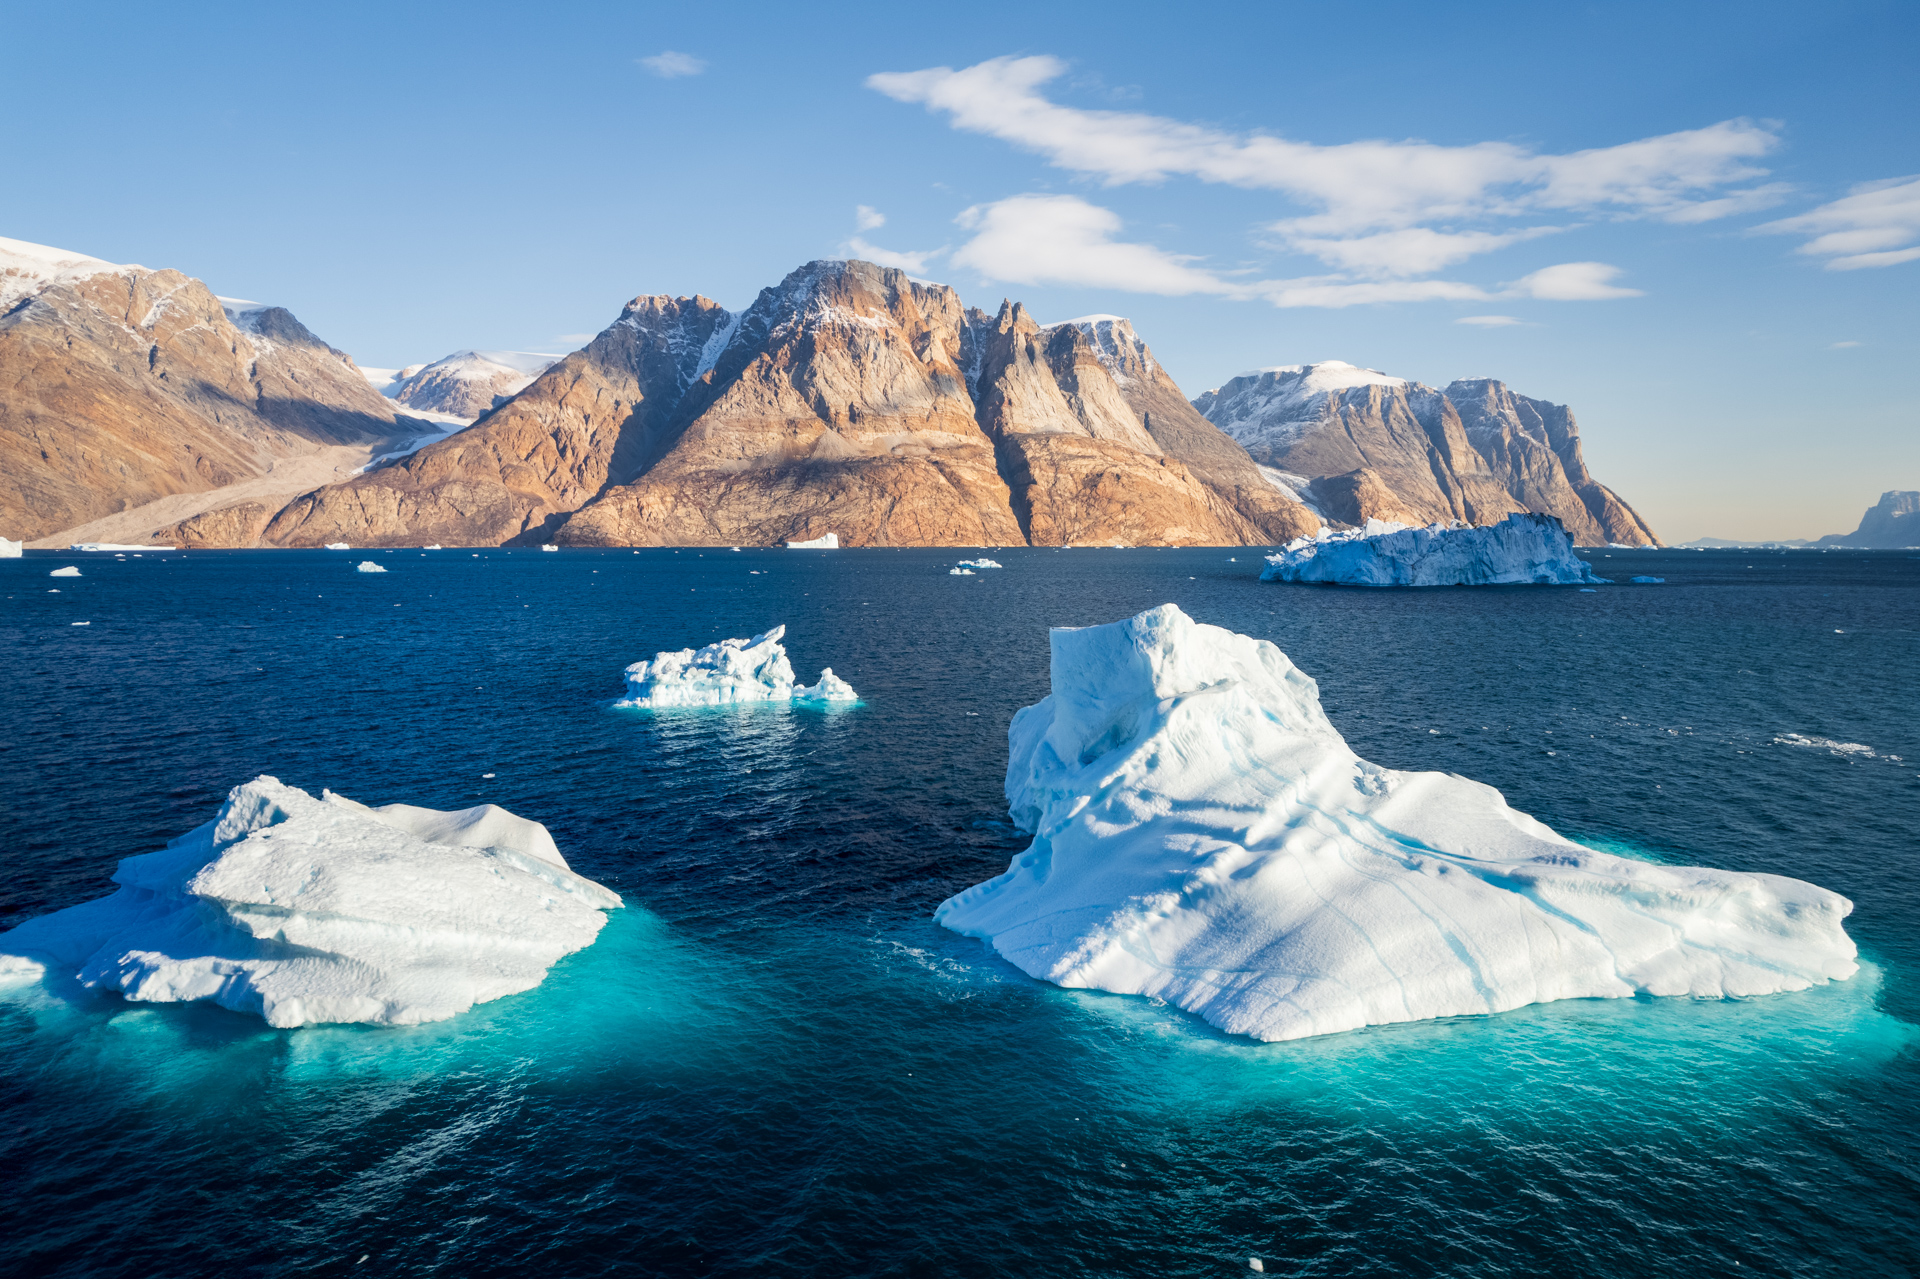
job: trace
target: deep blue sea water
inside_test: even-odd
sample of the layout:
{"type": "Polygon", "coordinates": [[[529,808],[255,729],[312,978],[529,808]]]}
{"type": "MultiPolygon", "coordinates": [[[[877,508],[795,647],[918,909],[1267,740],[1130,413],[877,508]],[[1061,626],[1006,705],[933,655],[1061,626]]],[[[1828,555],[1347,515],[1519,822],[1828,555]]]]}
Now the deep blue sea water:
{"type": "Polygon", "coordinates": [[[490,551],[30,556],[0,563],[0,927],[106,893],[113,865],[209,818],[228,788],[261,772],[364,800],[454,808],[489,800],[546,823],[575,868],[626,896],[594,946],[561,962],[540,988],[430,1027],[279,1030],[215,1007],[137,1004],[60,984],[0,990],[0,1273],[41,1276],[360,1275],[1230,1275],[1400,1275],[1909,1275],[1920,1263],[1920,558],[1901,552],[1595,552],[1603,576],[1663,575],[1665,585],[1374,592],[1257,583],[1253,551],[999,551],[1005,570],[951,578],[952,551],[490,551]],[[999,872],[1022,845],[1000,798],[1009,716],[1047,691],[1047,626],[1107,622],[1170,600],[1201,620],[1274,640],[1319,682],[1330,717],[1365,758],[1478,778],[1571,837],[1649,858],[1796,875],[1849,895],[1865,968],[1852,982],[1766,999],[1581,1001],[1271,1045],[1231,1038],[1149,1000],[1053,989],[929,922],[944,896],[999,872]],[[608,709],[628,661],[779,624],[802,679],[829,664],[863,694],[859,707],[651,713],[608,709]],[[1869,747],[1873,755],[1775,742],[1788,733],[1869,747]]]}

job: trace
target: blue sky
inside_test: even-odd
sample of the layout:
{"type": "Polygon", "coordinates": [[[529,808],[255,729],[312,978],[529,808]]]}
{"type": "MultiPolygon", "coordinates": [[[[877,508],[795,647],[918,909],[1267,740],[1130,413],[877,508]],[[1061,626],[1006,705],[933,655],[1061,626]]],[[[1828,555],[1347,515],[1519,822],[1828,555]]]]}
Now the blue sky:
{"type": "Polygon", "coordinates": [[[558,350],[579,344],[638,293],[703,293],[733,308],[811,257],[864,255],[907,264],[987,308],[1012,295],[1044,321],[1101,311],[1128,315],[1190,395],[1251,367],[1338,358],[1435,384],[1480,374],[1576,408],[1594,471],[1641,509],[1663,536],[1809,536],[1848,529],[1884,488],[1920,488],[1920,75],[1920,9],[1909,3],[1566,5],[889,5],[789,6],[0,6],[11,91],[0,235],[196,274],[223,294],[281,303],[366,366],[399,366],[465,347],[558,350]]]}

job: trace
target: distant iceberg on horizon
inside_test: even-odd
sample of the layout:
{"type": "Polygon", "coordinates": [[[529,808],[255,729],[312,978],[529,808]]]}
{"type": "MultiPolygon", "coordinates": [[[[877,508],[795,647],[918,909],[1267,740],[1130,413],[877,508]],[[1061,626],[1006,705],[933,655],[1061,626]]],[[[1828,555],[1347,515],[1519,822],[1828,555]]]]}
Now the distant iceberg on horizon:
{"type": "Polygon", "coordinates": [[[230,792],[215,818],[154,852],[121,860],[112,895],[36,918],[0,936],[0,979],[33,980],[56,972],[75,975],[83,986],[119,990],[130,1000],[148,1002],[209,1001],[282,1027],[345,1022],[404,1025],[444,1020],[485,1002],[536,987],[557,960],[592,943],[620,895],[571,871],[544,826],[489,804],[450,813],[401,804],[371,808],[326,791],[320,800],[264,774],[230,792]]]}
{"type": "Polygon", "coordinates": [[[749,639],[729,638],[700,648],[657,653],[653,659],[635,662],[625,670],[628,694],[614,703],[615,707],[652,709],[707,706],[757,702],[852,702],[859,699],[853,688],[825,667],[813,687],[798,685],[783,644],[784,624],[749,639]]]}
{"type": "Polygon", "coordinates": [[[982,939],[1027,974],[1062,986],[1159,997],[1230,1033],[1281,1041],[1389,1023],[1498,1012],[1560,999],[1653,995],[1722,998],[1797,990],[1854,975],[1856,949],[1842,926],[1853,904],[1839,894],[1784,876],[1661,865],[1589,850],[1508,805],[1496,789],[1452,774],[1390,770],[1357,757],[1323,713],[1315,683],[1271,643],[1195,622],[1171,604],[1113,624],[1051,631],[1051,695],[1013,716],[1005,788],[1012,820],[1034,838],[1004,874],[946,899],[934,917],[947,928],[982,939]]]}
{"type": "Polygon", "coordinates": [[[820,537],[807,540],[790,540],[786,542],[787,549],[840,549],[837,533],[829,532],[820,537]]]}
{"type": "Polygon", "coordinates": [[[1271,556],[1260,580],[1365,586],[1548,585],[1606,584],[1575,551],[1561,521],[1550,515],[1515,513],[1495,525],[1479,527],[1459,523],[1418,528],[1371,518],[1363,528],[1337,532],[1323,528],[1316,538],[1298,538],[1271,556]]]}

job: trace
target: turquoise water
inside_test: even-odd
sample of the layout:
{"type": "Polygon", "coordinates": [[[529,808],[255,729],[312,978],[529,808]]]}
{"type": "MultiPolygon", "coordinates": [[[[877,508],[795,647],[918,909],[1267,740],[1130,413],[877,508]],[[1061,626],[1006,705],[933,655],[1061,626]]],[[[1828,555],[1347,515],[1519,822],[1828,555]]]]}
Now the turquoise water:
{"type": "Polygon", "coordinates": [[[263,770],[304,788],[450,808],[489,799],[547,823],[574,866],[627,897],[594,946],[561,962],[540,988],[430,1027],[279,1030],[217,1008],[139,1005],[58,982],[0,991],[0,1270],[51,1275],[370,1273],[1227,1274],[1343,1275],[1569,1273],[1912,1274],[1920,1255],[1915,969],[1920,952],[1920,738],[1912,673],[1920,656],[1920,562],[1897,554],[1617,553],[1601,574],[1666,576],[1666,586],[1380,593],[1263,585],[1247,552],[1005,552],[1005,571],[949,578],[954,552],[500,552],[379,555],[389,574],[353,574],[360,553],[224,553],[83,564],[52,596],[47,556],[0,564],[5,824],[0,926],[103,893],[113,863],[206,819],[228,787],[263,770]],[[1268,1046],[1230,1038],[1152,1001],[1046,987],[928,921],[945,895],[997,872],[1023,844],[999,801],[1007,718],[1046,691],[1046,625],[1108,621],[1170,599],[1201,620],[1272,638],[1319,681],[1331,718],[1368,759],[1475,776],[1571,836],[1630,855],[1799,875],[1852,896],[1865,967],[1853,981],[1772,999],[1580,1001],[1268,1046]],[[859,707],[656,713],[609,710],[627,661],[780,623],[802,678],[829,664],[863,694],[859,707]],[[1872,756],[1775,742],[1787,734],[1869,746],[1872,756]]]}

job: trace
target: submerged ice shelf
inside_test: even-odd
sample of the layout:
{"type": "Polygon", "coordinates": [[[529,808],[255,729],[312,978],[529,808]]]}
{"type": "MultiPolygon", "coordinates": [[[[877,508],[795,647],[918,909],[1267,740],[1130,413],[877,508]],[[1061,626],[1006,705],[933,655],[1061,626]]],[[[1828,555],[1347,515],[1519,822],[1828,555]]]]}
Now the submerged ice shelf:
{"type": "Polygon", "coordinates": [[[1315,685],[1273,644],[1197,623],[1169,604],[1119,623],[1051,632],[1052,694],[1013,717],[1005,791],[1014,821],[1035,838],[1004,874],[945,900],[935,917],[952,930],[982,938],[1026,973],[1065,986],[1158,996],[1229,1032],[1278,1041],[1393,1022],[1495,1012],[1558,999],[1648,995],[1745,996],[1801,989],[1856,973],[1855,948],[1842,927],[1852,903],[1835,893],[1788,877],[1658,865],[1588,850],[1508,805],[1494,788],[1450,774],[1388,770],[1358,758],[1323,714],[1315,685]]]}
{"type": "Polygon", "coordinates": [[[729,638],[700,648],[658,653],[653,660],[635,662],[625,670],[628,692],[614,706],[653,708],[712,706],[744,702],[856,702],[855,689],[824,667],[814,686],[796,686],[794,673],[782,643],[785,628],[783,624],[750,639],[729,638]]]}
{"type": "Polygon", "coordinates": [[[1489,527],[1435,524],[1420,529],[1371,518],[1363,528],[1334,533],[1323,528],[1318,538],[1297,538],[1269,559],[1260,580],[1374,586],[1426,586],[1515,584],[1572,585],[1605,582],[1576,554],[1560,520],[1548,515],[1514,514],[1489,527]]]}
{"type": "Polygon", "coordinates": [[[338,1021],[402,1025],[444,1020],[480,1003],[533,988],[558,959],[590,944],[621,897],[570,870],[544,826],[489,804],[450,813],[399,804],[371,808],[326,791],[320,800],[265,775],[233,789],[215,818],[155,852],[123,859],[113,878],[121,888],[108,897],[54,912],[0,935],[0,980],[72,974],[85,986],[120,990],[131,1000],[158,1002],[207,1000],[282,1027],[338,1021]]]}

